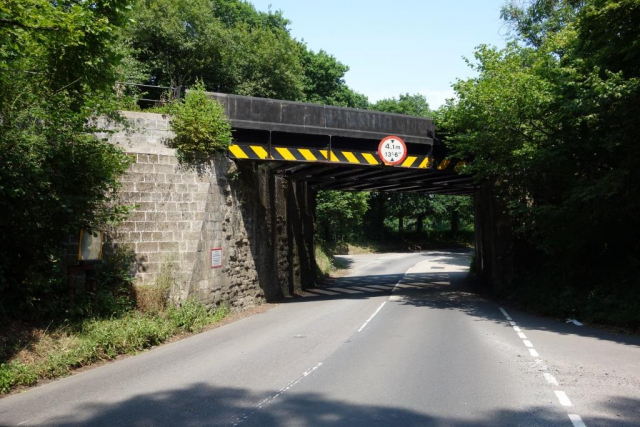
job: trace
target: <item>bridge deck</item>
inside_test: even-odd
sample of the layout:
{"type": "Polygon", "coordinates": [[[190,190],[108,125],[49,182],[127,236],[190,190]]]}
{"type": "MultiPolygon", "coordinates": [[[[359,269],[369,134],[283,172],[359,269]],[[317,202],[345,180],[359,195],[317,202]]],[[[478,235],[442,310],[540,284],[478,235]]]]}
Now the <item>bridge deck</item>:
{"type": "Polygon", "coordinates": [[[425,118],[331,106],[213,93],[208,94],[223,105],[232,125],[234,142],[229,148],[228,157],[245,161],[266,162],[270,168],[293,179],[307,181],[317,189],[337,189],[351,191],[387,191],[420,192],[438,194],[472,194],[476,188],[473,178],[458,174],[460,163],[446,159],[446,149],[435,140],[435,129],[432,120],[425,118]],[[385,165],[378,156],[377,150],[380,140],[389,134],[401,137],[406,143],[408,154],[405,160],[397,166],[385,165]]]}

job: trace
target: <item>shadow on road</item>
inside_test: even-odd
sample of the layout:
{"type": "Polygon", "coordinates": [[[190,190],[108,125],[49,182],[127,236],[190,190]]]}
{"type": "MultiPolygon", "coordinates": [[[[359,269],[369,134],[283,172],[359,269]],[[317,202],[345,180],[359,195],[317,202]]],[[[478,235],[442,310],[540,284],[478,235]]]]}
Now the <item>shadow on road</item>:
{"type": "MultiPolygon", "coordinates": [[[[233,425],[246,426],[279,426],[283,425],[306,426],[440,426],[462,427],[483,426],[570,426],[569,418],[561,411],[552,412],[544,408],[532,406],[519,411],[509,410],[499,410],[485,413],[469,414],[461,406],[460,411],[461,416],[456,418],[445,418],[397,407],[360,405],[326,398],[322,394],[288,392],[278,396],[275,402],[270,401],[279,392],[269,391],[254,393],[241,388],[213,387],[200,383],[184,388],[149,394],[143,394],[122,402],[111,404],[97,403],[79,406],[73,414],[37,422],[52,426],[112,426],[116,425],[139,426],[184,426],[188,427],[233,425]],[[249,402],[263,402],[262,407],[258,408],[249,402]]],[[[617,427],[631,427],[637,424],[628,420],[591,420],[584,420],[591,425],[607,425],[617,427]]],[[[625,399],[624,405],[640,405],[640,399],[625,399]]],[[[614,406],[617,402],[608,402],[614,406]]]]}
{"type": "MultiPolygon", "coordinates": [[[[496,303],[481,296],[477,286],[464,271],[448,272],[433,270],[433,273],[412,273],[404,275],[400,274],[382,275],[360,275],[338,278],[327,286],[305,290],[302,296],[287,301],[284,303],[303,303],[309,301],[340,299],[365,299],[382,295],[389,295],[398,281],[403,278],[402,286],[396,294],[401,297],[398,303],[440,310],[457,310],[481,320],[488,320],[511,327],[500,312],[496,303]]],[[[609,341],[632,346],[640,347],[640,336],[626,335],[585,326],[580,327],[550,318],[540,317],[524,313],[517,313],[515,320],[525,329],[548,331],[564,335],[575,335],[609,341]]],[[[435,253],[430,251],[429,256],[440,255],[433,261],[439,264],[446,264],[457,268],[465,265],[460,256],[451,256],[451,252],[435,253]]]]}

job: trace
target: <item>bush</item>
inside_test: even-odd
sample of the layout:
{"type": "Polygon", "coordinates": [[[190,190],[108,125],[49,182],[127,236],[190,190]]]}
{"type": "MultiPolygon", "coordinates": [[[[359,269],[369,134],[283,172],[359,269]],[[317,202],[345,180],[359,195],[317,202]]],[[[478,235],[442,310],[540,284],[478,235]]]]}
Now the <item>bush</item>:
{"type": "Polygon", "coordinates": [[[172,119],[171,126],[175,134],[172,144],[181,160],[187,163],[198,163],[205,162],[214,154],[225,151],[231,141],[231,127],[224,113],[223,107],[215,100],[207,97],[203,82],[198,82],[191,90],[187,92],[184,101],[171,106],[172,119]]]}

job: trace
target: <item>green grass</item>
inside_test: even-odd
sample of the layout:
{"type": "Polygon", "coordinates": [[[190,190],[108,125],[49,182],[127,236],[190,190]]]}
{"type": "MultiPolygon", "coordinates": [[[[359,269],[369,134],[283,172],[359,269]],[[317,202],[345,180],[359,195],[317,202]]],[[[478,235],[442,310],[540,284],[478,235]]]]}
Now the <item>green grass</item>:
{"type": "Polygon", "coordinates": [[[328,276],[333,270],[332,257],[328,254],[326,250],[319,245],[316,245],[315,250],[315,254],[316,264],[318,269],[322,276],[328,276]]]}
{"type": "Polygon", "coordinates": [[[113,359],[122,354],[134,354],[163,342],[175,335],[197,332],[206,326],[220,321],[229,314],[229,309],[224,305],[213,311],[195,300],[189,300],[179,307],[170,305],[165,312],[149,313],[131,311],[118,318],[86,320],[72,326],[68,325],[48,333],[46,331],[36,344],[27,361],[15,359],[0,365],[0,393],[7,393],[16,387],[34,385],[41,379],[58,377],[67,375],[74,369],[100,361],[113,359]]]}

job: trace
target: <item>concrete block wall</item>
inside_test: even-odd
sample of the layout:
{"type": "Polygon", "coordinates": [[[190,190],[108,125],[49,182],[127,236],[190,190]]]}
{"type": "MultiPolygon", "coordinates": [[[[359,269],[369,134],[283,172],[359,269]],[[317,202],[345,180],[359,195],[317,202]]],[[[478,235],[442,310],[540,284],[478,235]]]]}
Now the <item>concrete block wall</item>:
{"type": "Polygon", "coordinates": [[[176,282],[173,297],[178,300],[194,297],[213,305],[224,301],[236,308],[246,308],[265,301],[291,295],[298,289],[312,286],[315,279],[315,262],[308,254],[313,254],[313,208],[312,195],[303,183],[292,183],[262,167],[249,163],[237,164],[221,155],[204,168],[194,168],[180,164],[173,149],[166,144],[173,136],[170,130],[170,117],[157,114],[125,112],[129,130],[113,123],[97,123],[111,132],[98,135],[123,148],[135,161],[122,179],[122,203],[136,206],[127,220],[107,233],[109,246],[129,246],[136,254],[135,274],[139,285],[153,285],[160,270],[168,264],[174,265],[176,282]],[[222,268],[211,268],[211,248],[223,248],[222,268]],[[303,225],[299,221],[312,221],[303,225]]]}

